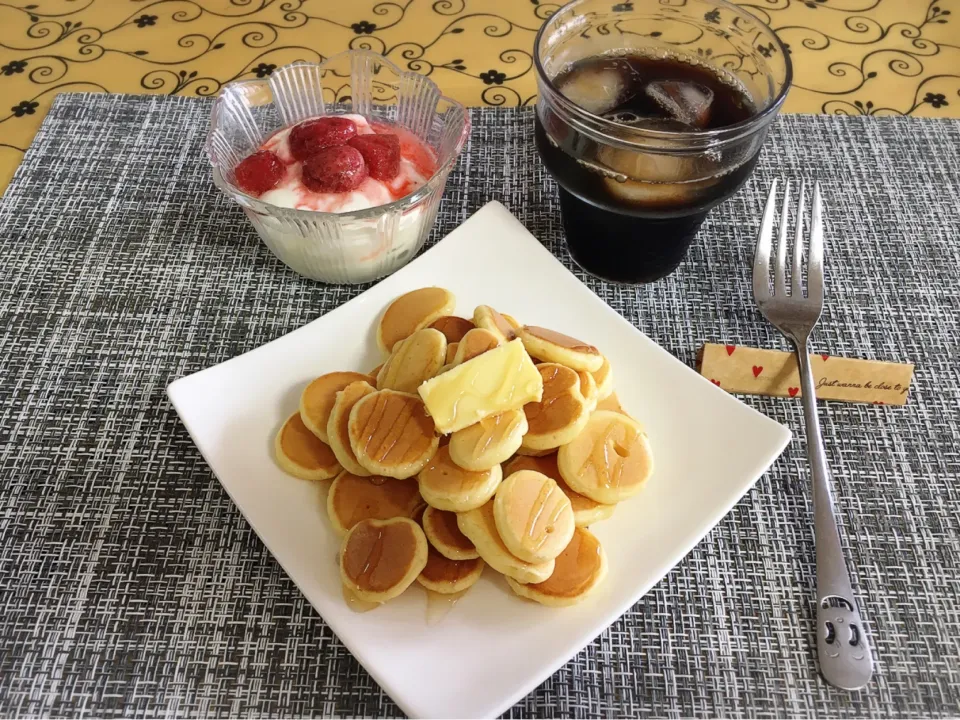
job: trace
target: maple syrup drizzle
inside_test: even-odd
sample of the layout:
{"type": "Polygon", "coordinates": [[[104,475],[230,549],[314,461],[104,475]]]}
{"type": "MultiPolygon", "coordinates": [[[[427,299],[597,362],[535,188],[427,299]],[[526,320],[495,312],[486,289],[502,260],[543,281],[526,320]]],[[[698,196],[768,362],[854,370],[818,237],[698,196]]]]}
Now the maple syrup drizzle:
{"type": "Polygon", "coordinates": [[[350,610],[357,613],[364,613],[379,607],[382,603],[376,603],[361,599],[356,593],[345,585],[342,585],[342,594],[345,602],[350,610]]]}
{"type": "Polygon", "coordinates": [[[474,446],[474,454],[479,455],[487,451],[493,443],[511,435],[520,423],[520,415],[514,411],[508,411],[484,418],[479,423],[481,432],[474,446]],[[501,429],[501,425],[507,419],[507,424],[501,429]]]}
{"type": "Polygon", "coordinates": [[[434,591],[425,589],[427,595],[426,618],[426,622],[428,626],[434,626],[442,622],[449,614],[462,597],[468,592],[469,588],[452,594],[438,593],[434,591]]]}
{"type": "Polygon", "coordinates": [[[402,395],[390,394],[391,391],[382,391],[373,402],[373,407],[362,426],[360,434],[361,444],[370,458],[379,462],[401,462],[412,456],[419,455],[425,448],[424,441],[429,444],[429,438],[417,424],[414,412],[418,403],[402,395]],[[388,415],[387,410],[390,405],[399,405],[392,415],[388,415]]]}

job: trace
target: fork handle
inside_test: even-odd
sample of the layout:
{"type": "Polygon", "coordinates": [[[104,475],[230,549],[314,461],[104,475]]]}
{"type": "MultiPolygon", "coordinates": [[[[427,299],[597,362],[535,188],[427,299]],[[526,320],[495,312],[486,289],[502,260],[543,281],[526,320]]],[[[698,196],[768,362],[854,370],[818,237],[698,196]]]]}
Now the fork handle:
{"type": "Polygon", "coordinates": [[[817,623],[818,653],[821,675],[832,685],[849,690],[861,689],[869,682],[873,671],[872,655],[853,593],[840,540],[834,506],[830,472],[827,465],[817,410],[815,384],[806,341],[804,337],[796,343],[801,378],[802,397],[805,419],[808,456],[813,482],[817,576],[817,623]]]}

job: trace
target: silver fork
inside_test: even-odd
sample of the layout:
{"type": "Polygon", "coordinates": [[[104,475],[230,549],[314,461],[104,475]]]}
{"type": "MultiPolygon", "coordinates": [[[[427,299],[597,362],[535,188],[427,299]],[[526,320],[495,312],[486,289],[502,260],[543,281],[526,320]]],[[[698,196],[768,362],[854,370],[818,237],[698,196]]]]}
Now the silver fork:
{"type": "Polygon", "coordinates": [[[786,277],[788,214],[790,203],[790,180],[785,183],[772,290],[770,286],[770,268],[777,185],[775,180],[767,200],[757,241],[753,272],[753,292],[762,314],[794,344],[800,370],[808,455],[813,481],[817,578],[817,634],[820,671],[826,682],[844,689],[855,690],[864,687],[872,677],[873,663],[868,642],[853,594],[840,541],[829,472],[826,461],[817,410],[814,380],[808,352],[808,340],[821,315],[824,298],[822,203],[819,183],[814,183],[807,264],[807,293],[803,293],[803,223],[806,186],[801,182],[797,213],[789,295],[786,277]]]}

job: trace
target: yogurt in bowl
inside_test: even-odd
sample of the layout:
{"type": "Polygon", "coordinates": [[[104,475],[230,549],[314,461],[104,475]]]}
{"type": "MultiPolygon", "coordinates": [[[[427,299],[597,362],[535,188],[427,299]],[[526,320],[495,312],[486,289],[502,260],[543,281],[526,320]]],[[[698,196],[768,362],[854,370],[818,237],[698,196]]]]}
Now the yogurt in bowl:
{"type": "Polygon", "coordinates": [[[413,73],[401,72],[377,54],[350,50],[319,65],[300,63],[280,69],[267,81],[246,81],[228,85],[215,104],[207,147],[218,187],[241,206],[267,247],[288,266],[310,278],[331,282],[361,283],[387,275],[412,259],[430,232],[448,175],[469,133],[469,117],[462,105],[441,96],[433,81],[413,73]],[[324,102],[326,82],[338,81],[343,88],[344,66],[349,68],[354,95],[324,102]],[[373,98],[393,91],[389,104],[377,104],[373,98]],[[356,92],[365,83],[371,84],[368,92],[356,92]]]}

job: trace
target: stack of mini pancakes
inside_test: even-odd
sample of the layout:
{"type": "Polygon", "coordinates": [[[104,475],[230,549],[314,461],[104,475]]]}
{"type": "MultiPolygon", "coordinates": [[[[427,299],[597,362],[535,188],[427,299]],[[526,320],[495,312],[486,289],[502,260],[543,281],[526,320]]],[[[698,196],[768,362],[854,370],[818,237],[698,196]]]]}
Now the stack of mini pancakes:
{"type": "Polygon", "coordinates": [[[299,410],[285,422],[275,440],[277,462],[287,473],[306,480],[333,480],[327,496],[327,509],[334,530],[343,537],[339,559],[343,587],[365,602],[382,603],[404,592],[415,580],[428,589],[443,594],[461,593],[478,580],[486,564],[504,575],[515,594],[550,606],[571,605],[583,599],[605,577],[607,562],[603,548],[587,527],[612,515],[618,502],[638,493],[654,469],[652,456],[643,427],[625,412],[616,398],[610,364],[595,347],[560,333],[535,326],[526,326],[486,305],[475,308],[472,320],[452,315],[456,304],[452,292],[431,286],[402,295],[385,310],[377,329],[377,341],[387,359],[370,373],[332,372],[315,379],[303,390],[299,410]],[[541,377],[538,400],[488,414],[469,426],[442,435],[418,392],[425,382],[518,339],[541,377]]]}

